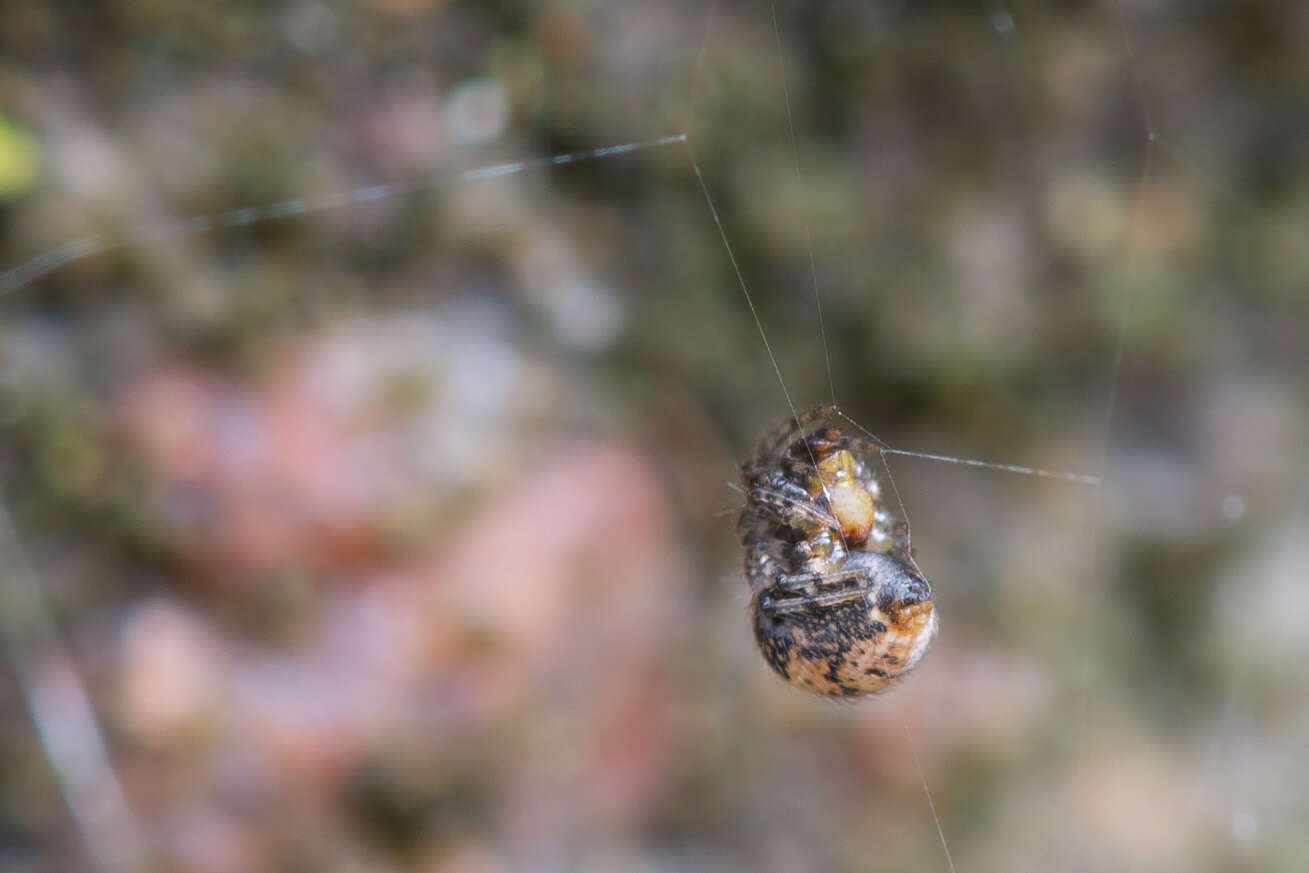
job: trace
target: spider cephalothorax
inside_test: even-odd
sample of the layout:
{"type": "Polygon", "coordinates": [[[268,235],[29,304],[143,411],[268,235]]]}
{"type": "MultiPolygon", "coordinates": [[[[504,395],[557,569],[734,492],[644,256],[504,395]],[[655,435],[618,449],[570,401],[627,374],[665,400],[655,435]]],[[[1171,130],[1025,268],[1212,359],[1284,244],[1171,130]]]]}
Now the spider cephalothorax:
{"type": "Polygon", "coordinates": [[[807,690],[834,696],[855,696],[880,691],[916,664],[926,650],[937,624],[930,586],[910,558],[907,524],[894,518],[882,504],[880,487],[868,461],[877,448],[831,424],[840,415],[833,407],[822,407],[793,419],[766,436],[741,471],[747,500],[738,525],[746,549],[745,571],[752,590],[752,613],[756,641],[769,664],[788,681],[807,690]]]}

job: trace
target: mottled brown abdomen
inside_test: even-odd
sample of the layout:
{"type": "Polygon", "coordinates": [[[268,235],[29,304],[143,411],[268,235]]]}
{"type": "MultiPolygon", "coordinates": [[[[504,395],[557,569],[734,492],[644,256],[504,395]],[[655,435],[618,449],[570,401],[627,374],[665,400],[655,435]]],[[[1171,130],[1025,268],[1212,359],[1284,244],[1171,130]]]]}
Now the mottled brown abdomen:
{"type": "Polygon", "coordinates": [[[752,606],[755,639],[770,666],[793,685],[828,696],[851,697],[880,692],[919,662],[936,630],[937,620],[927,580],[892,556],[873,552],[855,552],[845,557],[845,569],[857,569],[866,585],[859,596],[826,605],[810,604],[782,611],[772,605],[767,591],[756,594],[752,606]]]}

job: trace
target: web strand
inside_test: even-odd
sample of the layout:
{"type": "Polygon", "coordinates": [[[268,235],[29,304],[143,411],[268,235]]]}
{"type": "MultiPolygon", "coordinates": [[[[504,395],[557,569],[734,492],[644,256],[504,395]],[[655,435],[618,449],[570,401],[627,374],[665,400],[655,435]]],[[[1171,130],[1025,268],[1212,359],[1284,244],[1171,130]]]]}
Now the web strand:
{"type": "MultiPolygon", "coordinates": [[[[775,0],[770,0],[770,8],[778,66],[790,139],[796,181],[798,185],[803,184],[792,108],[785,68],[785,61],[775,0]]],[[[829,352],[825,329],[809,220],[806,216],[803,220],[805,238],[810,267],[814,300],[817,311],[832,407],[837,406],[829,352]]],[[[832,500],[825,478],[818,476],[823,494],[830,507],[832,500]]],[[[805,434],[798,414],[792,404],[791,409],[803,440],[805,434]]],[[[817,460],[811,447],[805,444],[816,474],[818,470],[817,460]]],[[[838,535],[845,550],[849,549],[844,532],[838,528],[838,535]]],[[[756,313],[755,318],[761,332],[763,328],[756,313]]],[[[779,381],[781,377],[779,369],[778,375],[779,381]]],[[[752,313],[754,307],[751,301],[752,313]]]]}
{"type": "Polygon", "coordinates": [[[947,864],[950,873],[956,873],[955,867],[941,821],[920,760],[914,744],[907,720],[902,719],[901,723],[904,732],[906,744],[918,775],[947,864]]]}
{"type": "Polygon", "coordinates": [[[883,448],[883,454],[910,457],[977,468],[1038,477],[1097,487],[1103,483],[1101,477],[1096,475],[1057,471],[1021,465],[986,461],[974,459],[892,448],[883,448]]]}
{"type": "Polygon", "coordinates": [[[1126,15],[1121,0],[1109,0],[1124,48],[1127,64],[1133,87],[1148,135],[1153,140],[1155,133],[1155,127],[1150,104],[1147,98],[1146,90],[1140,75],[1135,49],[1126,19],[1126,15]]]}
{"type": "MultiPolygon", "coordinates": [[[[587,150],[519,161],[489,165],[452,174],[444,174],[397,183],[372,185],[312,198],[293,198],[262,206],[247,206],[208,216],[202,216],[156,226],[148,226],[131,235],[148,241],[163,242],[174,238],[349,207],[406,195],[451,184],[470,183],[543,169],[608,158],[685,142],[686,132],[654,139],[599,147],[587,150]]],[[[73,239],[0,274],[0,297],[10,294],[53,272],[80,260],[119,248],[123,243],[106,233],[73,239]]]]}
{"type": "MultiPolygon", "coordinates": [[[[826,372],[831,407],[838,407],[829,346],[826,329],[809,218],[805,216],[802,221],[810,270],[811,282],[826,372]]],[[[776,0],[771,0],[770,7],[773,30],[794,168],[794,174],[798,186],[803,184],[798,144],[780,29],[777,13],[776,0]]]]}
{"type": "Polygon", "coordinates": [[[141,873],[149,869],[147,847],[141,830],[128,804],[123,787],[111,764],[108,747],[88,694],[54,624],[43,590],[19,537],[4,499],[0,494],[0,600],[0,646],[14,673],[31,719],[87,851],[91,868],[108,873],[141,873]]]}
{"type": "MultiPolygon", "coordinates": [[[[1240,208],[1252,222],[1265,223],[1269,219],[1255,204],[1218,178],[1205,166],[1165,139],[1156,128],[1148,93],[1141,75],[1135,49],[1122,0],[1108,0],[1120,34],[1126,64],[1130,72],[1146,131],[1144,164],[1129,222],[1129,235],[1133,240],[1141,233],[1145,218],[1144,195],[1153,171],[1156,151],[1212,190],[1240,208]]],[[[1200,817],[1203,795],[1210,792],[1231,803],[1236,803],[1227,790],[1230,786],[1219,773],[1221,754],[1235,728],[1238,701],[1245,692],[1252,668],[1248,662],[1239,662],[1228,667],[1219,709],[1195,762],[1181,812],[1189,824],[1200,817]]],[[[1288,577],[1294,574],[1293,550],[1297,532],[1309,513],[1309,464],[1300,459],[1301,473],[1277,546],[1273,549],[1275,574],[1288,577]]],[[[1114,389],[1118,386],[1124,353],[1123,326],[1129,320],[1124,318],[1119,325],[1114,360],[1114,389]]],[[[1106,427],[1106,444],[1111,436],[1106,427]]],[[[1113,411],[1113,397],[1111,393],[1111,415],[1113,411]]]]}
{"type": "MultiPolygon", "coordinates": [[[[692,168],[732,267],[740,289],[749,309],[801,439],[805,441],[806,450],[814,469],[818,469],[817,458],[807,440],[803,421],[785,381],[777,358],[735,255],[689,139],[683,137],[692,168]]],[[[838,530],[843,547],[848,548],[844,533],[838,530]]],[[[831,502],[827,486],[823,483],[822,490],[831,502]]]]}

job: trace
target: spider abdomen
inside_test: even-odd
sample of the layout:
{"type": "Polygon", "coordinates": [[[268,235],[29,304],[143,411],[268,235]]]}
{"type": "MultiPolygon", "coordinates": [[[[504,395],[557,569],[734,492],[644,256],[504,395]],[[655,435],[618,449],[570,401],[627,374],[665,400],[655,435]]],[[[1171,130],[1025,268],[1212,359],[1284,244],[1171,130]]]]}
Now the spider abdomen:
{"type": "Polygon", "coordinates": [[[883,690],[920,661],[936,630],[937,618],[928,581],[890,555],[873,552],[856,552],[846,556],[844,570],[857,565],[871,583],[859,596],[829,604],[809,604],[789,609],[779,607],[766,591],[756,595],[752,604],[755,639],[766,661],[777,673],[799,688],[825,695],[847,697],[869,694],[883,690]]]}

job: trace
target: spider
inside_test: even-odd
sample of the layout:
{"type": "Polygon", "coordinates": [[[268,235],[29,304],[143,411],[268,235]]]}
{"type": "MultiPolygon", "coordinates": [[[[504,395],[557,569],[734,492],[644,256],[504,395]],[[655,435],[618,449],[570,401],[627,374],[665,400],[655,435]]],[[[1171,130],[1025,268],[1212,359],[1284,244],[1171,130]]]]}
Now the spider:
{"type": "Polygon", "coordinates": [[[834,426],[841,413],[833,406],[822,406],[793,418],[767,434],[741,469],[746,501],[737,526],[745,548],[745,573],[752,590],[751,610],[756,642],[769,665],[790,683],[808,691],[840,698],[881,692],[920,661],[938,625],[929,583],[912,563],[907,524],[893,517],[882,504],[880,487],[869,461],[877,447],[834,426]]]}

